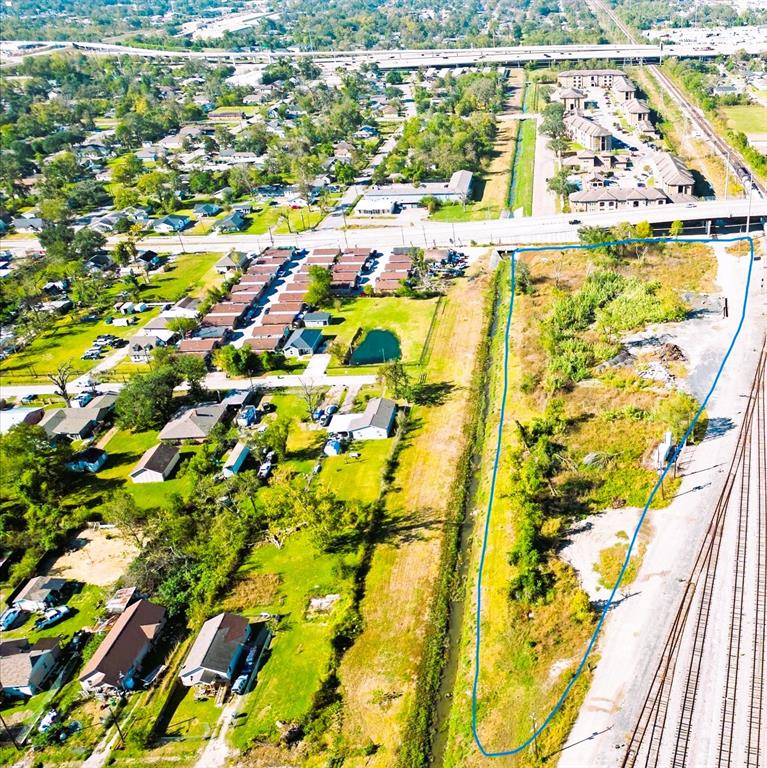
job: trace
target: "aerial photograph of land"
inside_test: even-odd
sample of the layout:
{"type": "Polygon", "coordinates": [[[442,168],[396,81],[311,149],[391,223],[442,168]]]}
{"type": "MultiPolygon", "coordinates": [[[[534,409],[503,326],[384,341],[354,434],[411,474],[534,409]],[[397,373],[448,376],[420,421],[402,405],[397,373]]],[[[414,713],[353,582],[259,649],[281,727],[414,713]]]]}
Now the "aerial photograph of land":
{"type": "Polygon", "coordinates": [[[18,768],[767,768],[767,0],[91,0],[8,0],[0,6],[0,765],[18,768]]]}

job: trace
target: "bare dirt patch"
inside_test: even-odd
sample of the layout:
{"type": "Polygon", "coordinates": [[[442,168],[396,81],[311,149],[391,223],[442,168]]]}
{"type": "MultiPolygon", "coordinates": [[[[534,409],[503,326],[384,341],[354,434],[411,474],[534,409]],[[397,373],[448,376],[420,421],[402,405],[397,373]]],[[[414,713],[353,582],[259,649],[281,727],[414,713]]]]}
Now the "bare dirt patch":
{"type": "Polygon", "coordinates": [[[116,582],[139,552],[132,543],[125,541],[116,529],[85,529],[68,541],[67,550],[49,568],[46,575],[74,580],[98,586],[108,586],[116,582]]]}

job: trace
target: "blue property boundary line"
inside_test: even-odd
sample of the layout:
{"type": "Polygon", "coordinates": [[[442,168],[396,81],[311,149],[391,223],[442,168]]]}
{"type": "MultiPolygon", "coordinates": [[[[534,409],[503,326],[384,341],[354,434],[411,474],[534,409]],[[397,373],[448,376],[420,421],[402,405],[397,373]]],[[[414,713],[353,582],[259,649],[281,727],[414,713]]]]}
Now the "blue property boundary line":
{"type": "Polygon", "coordinates": [[[573,686],[578,680],[595,645],[608,612],[611,607],[630,560],[635,543],[650,506],[668,473],[675,462],[713,394],[745,322],[754,258],[754,238],[747,234],[742,236],[727,238],[693,238],[682,240],[671,237],[626,239],[591,245],[572,245],[524,247],[514,249],[511,254],[511,298],[505,332],[505,348],[503,374],[503,389],[496,449],[478,573],[476,594],[477,598],[475,637],[475,671],[472,692],[472,731],[474,740],[482,755],[489,758],[509,756],[517,754],[528,748],[549,725],[566,700],[573,686]],[[709,390],[649,495],[630,541],[624,561],[616,582],[604,607],[578,667],[553,708],[543,721],[523,743],[515,747],[499,751],[492,751],[485,748],[479,736],[477,728],[477,696],[481,666],[481,653],[482,581],[499,464],[508,387],[510,331],[513,313],[516,283],[516,258],[519,253],[559,250],[592,250],[609,246],[649,242],[655,243],[676,242],[728,243],[748,240],[750,247],[750,257],[739,322],[728,348],[722,359],[709,390]]]}

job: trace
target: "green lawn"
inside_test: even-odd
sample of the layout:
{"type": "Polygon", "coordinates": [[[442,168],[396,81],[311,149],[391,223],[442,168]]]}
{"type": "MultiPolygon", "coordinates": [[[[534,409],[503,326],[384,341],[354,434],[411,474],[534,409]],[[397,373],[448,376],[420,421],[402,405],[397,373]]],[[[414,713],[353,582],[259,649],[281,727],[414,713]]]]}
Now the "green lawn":
{"type": "Polygon", "coordinates": [[[498,217],[499,211],[498,205],[494,203],[474,202],[464,204],[456,203],[443,206],[428,218],[433,221],[450,222],[460,222],[490,219],[494,219],[498,217]]]}
{"type": "Polygon", "coordinates": [[[94,626],[102,610],[105,596],[103,588],[93,585],[87,584],[82,587],[81,591],[73,595],[66,603],[75,610],[74,614],[65,620],[48,628],[38,631],[33,629],[34,622],[39,616],[30,614],[23,625],[12,630],[2,632],[5,639],[26,637],[32,644],[43,637],[62,636],[69,639],[76,632],[84,627],[94,626]]]}
{"type": "MultiPolygon", "coordinates": [[[[119,327],[105,323],[103,319],[96,322],[87,322],[82,319],[87,315],[87,311],[81,310],[69,314],[56,320],[52,328],[34,339],[29,345],[0,364],[0,384],[28,383],[44,381],[46,374],[54,372],[61,363],[70,362],[77,374],[84,374],[96,365],[97,361],[88,361],[80,359],[85,350],[89,348],[98,335],[108,333],[127,339],[136,333],[138,326],[119,327]]],[[[151,311],[137,315],[140,323],[148,321],[157,311],[151,311]]]]}
{"type": "Polygon", "coordinates": [[[300,232],[313,227],[325,216],[318,208],[299,208],[295,209],[285,206],[275,206],[265,205],[262,210],[253,212],[249,218],[250,224],[243,234],[252,234],[257,235],[266,234],[271,226],[273,234],[287,234],[291,232],[300,232]]]}
{"type": "MultiPolygon", "coordinates": [[[[83,374],[95,367],[98,361],[81,360],[82,354],[89,348],[98,335],[108,333],[127,339],[136,334],[139,327],[153,317],[159,310],[153,309],[136,315],[137,325],[121,327],[105,323],[103,318],[111,314],[106,312],[98,322],[84,321],[90,310],[80,309],[56,319],[51,329],[34,339],[24,350],[12,355],[0,364],[0,384],[38,383],[45,380],[46,374],[54,372],[61,363],[70,362],[77,374],[83,374]]],[[[187,293],[200,295],[220,278],[212,267],[222,254],[215,253],[182,254],[161,273],[151,276],[149,283],[141,289],[140,298],[145,301],[175,301],[187,293]]],[[[126,285],[119,280],[107,289],[107,295],[116,301],[126,285]]]]}
{"type": "Polygon", "coordinates": [[[397,336],[401,347],[403,363],[416,364],[420,357],[437,303],[437,299],[417,299],[401,297],[371,298],[361,297],[343,304],[339,309],[330,309],[334,322],[323,332],[328,336],[334,336],[336,341],[344,347],[348,347],[357,329],[361,328],[365,331],[376,329],[388,330],[397,336]]]}
{"type": "Polygon", "coordinates": [[[767,134],[767,108],[757,104],[746,105],[727,107],[723,107],[721,111],[726,116],[729,127],[746,134],[767,134]]]}
{"type": "Polygon", "coordinates": [[[361,457],[357,459],[349,458],[348,452],[339,456],[325,458],[319,478],[325,484],[340,498],[346,500],[357,500],[364,503],[373,503],[380,494],[384,470],[393,445],[393,439],[356,442],[351,446],[350,451],[360,453],[361,457]]]}
{"type": "Polygon", "coordinates": [[[174,261],[166,264],[163,272],[152,276],[150,283],[141,293],[141,298],[147,301],[176,301],[188,293],[194,293],[196,288],[203,284],[211,285],[217,275],[213,269],[214,264],[221,258],[221,253],[190,253],[181,255],[174,261]]]}
{"type": "Polygon", "coordinates": [[[232,740],[237,748],[242,749],[255,738],[274,733],[276,721],[301,721],[307,714],[332,656],[331,640],[334,620],[341,616],[350,598],[351,582],[338,576],[344,556],[316,551],[307,531],[291,536],[281,550],[269,544],[256,547],[247,558],[238,573],[238,578],[256,581],[265,575],[279,575],[280,584],[269,603],[254,605],[245,613],[254,617],[263,611],[277,613],[283,616],[272,644],[272,652],[260,673],[254,690],[243,698],[242,710],[246,714],[233,729],[232,740]],[[306,612],[310,597],[339,593],[343,596],[328,615],[314,618],[307,617],[306,612]]]}
{"type": "Polygon", "coordinates": [[[514,166],[513,193],[511,209],[516,210],[523,207],[526,216],[531,215],[532,211],[533,190],[536,132],[536,122],[532,120],[524,120],[520,126],[517,150],[514,166]]]}
{"type": "Polygon", "coordinates": [[[184,475],[184,462],[200,449],[198,445],[186,445],[181,447],[181,461],[169,480],[164,482],[135,484],[127,476],[145,451],[157,443],[157,431],[134,433],[120,429],[104,448],[109,456],[104,468],[95,476],[100,482],[95,485],[103,490],[114,490],[123,486],[136,500],[139,506],[146,508],[161,506],[174,493],[185,495],[191,488],[190,479],[184,475]]]}

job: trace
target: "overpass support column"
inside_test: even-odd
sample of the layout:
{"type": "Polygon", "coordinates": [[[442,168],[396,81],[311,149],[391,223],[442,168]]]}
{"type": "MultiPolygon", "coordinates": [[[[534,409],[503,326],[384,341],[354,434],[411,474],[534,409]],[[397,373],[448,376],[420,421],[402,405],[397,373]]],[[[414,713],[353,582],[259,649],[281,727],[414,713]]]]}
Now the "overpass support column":
{"type": "Polygon", "coordinates": [[[710,219],[709,218],[706,222],[706,235],[709,236],[711,235],[711,227],[712,223],[710,219]]]}

